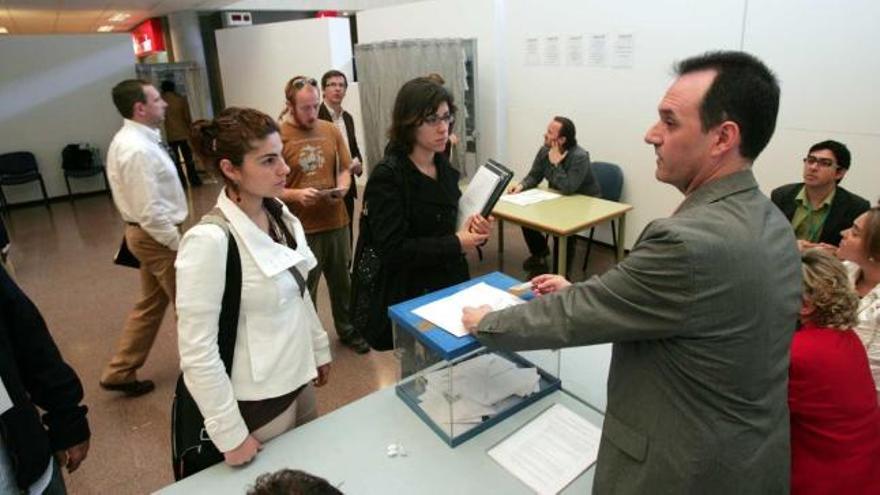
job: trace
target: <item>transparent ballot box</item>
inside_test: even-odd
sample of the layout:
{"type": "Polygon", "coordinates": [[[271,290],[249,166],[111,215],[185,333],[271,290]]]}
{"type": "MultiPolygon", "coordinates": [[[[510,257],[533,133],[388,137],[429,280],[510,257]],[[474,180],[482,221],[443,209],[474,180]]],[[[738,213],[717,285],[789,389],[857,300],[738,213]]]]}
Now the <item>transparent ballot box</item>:
{"type": "Polygon", "coordinates": [[[392,306],[388,310],[394,328],[395,354],[400,360],[400,378],[396,386],[396,393],[417,415],[451,447],[455,447],[561,387],[559,352],[550,352],[544,355],[539,367],[516,353],[484,348],[472,335],[457,336],[435,323],[460,317],[461,311],[456,305],[459,301],[474,302],[475,298],[501,296],[508,303],[532,298],[531,292],[509,291],[520,285],[520,281],[499,272],[494,272],[451,287],[392,306]]]}

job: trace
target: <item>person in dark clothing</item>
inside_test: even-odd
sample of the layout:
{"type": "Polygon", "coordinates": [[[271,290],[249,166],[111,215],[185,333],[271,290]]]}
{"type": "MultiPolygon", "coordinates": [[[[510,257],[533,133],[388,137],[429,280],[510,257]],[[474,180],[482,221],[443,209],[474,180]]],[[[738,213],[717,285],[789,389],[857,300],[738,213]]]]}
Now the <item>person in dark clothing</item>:
{"type": "Polygon", "coordinates": [[[188,141],[189,131],[192,124],[192,119],[187,99],[176,92],[176,84],[169,79],[161,83],[161,95],[167,106],[164,123],[164,127],[170,153],[182,184],[186,188],[188,178],[191,185],[195,187],[201,186],[202,182],[196,170],[191,148],[188,141]],[[186,169],[185,174],[183,169],[184,165],[186,169]],[[181,155],[183,160],[181,164],[181,155]]]}
{"type": "MultiPolygon", "coordinates": [[[[460,229],[457,225],[458,203],[461,193],[458,185],[459,173],[452,168],[442,152],[447,143],[450,124],[454,119],[455,107],[451,94],[441,86],[426,78],[416,78],[404,84],[396,97],[385,155],[370,175],[364,194],[364,202],[371,239],[387,271],[387,303],[392,304],[468,280],[469,274],[465,253],[486,242],[492,226],[491,221],[479,215],[471,216],[460,229]]],[[[390,337],[390,322],[385,329],[390,337]]]]}
{"type": "Polygon", "coordinates": [[[349,168],[351,175],[351,184],[344,197],[344,204],[350,220],[349,231],[350,244],[353,243],[354,204],[357,197],[357,187],[355,178],[361,176],[363,172],[362,156],[358,146],[353,118],[350,113],[342,108],[342,102],[346,94],[348,83],[345,74],[337,70],[329,70],[321,77],[321,84],[323,92],[323,100],[318,113],[318,118],[333,123],[340,131],[348,146],[352,162],[349,168]]]}
{"type": "Polygon", "coordinates": [[[87,407],[80,404],[84,396],[81,382],[71,367],[65,363],[54,342],[38,309],[9,276],[4,269],[0,268],[0,400],[0,423],[2,434],[0,441],[0,492],[5,493],[34,490],[39,493],[66,493],[59,469],[62,465],[70,472],[75,471],[86,457],[89,449],[90,430],[86,417],[87,407]]]}
{"type": "Polygon", "coordinates": [[[839,184],[849,170],[851,162],[851,154],[844,144],[830,139],[812,145],[803,161],[803,182],[784,185],[772,190],[771,200],[783,213],[791,223],[797,239],[799,249],[803,250],[815,247],[837,247],[841,240],[841,232],[851,226],[855,219],[870,208],[869,201],[844,189],[839,184]]]}
{"type": "MultiPolygon", "coordinates": [[[[577,144],[575,125],[566,117],[556,116],[551,120],[543,137],[544,141],[543,145],[538,151],[528,174],[520,183],[510,186],[508,193],[514,194],[536,187],[546,178],[550,187],[565,195],[580,194],[597,197],[602,197],[600,185],[592,173],[589,153],[577,144]]],[[[531,255],[523,262],[523,269],[528,270],[533,274],[546,273],[548,269],[545,259],[549,253],[545,234],[523,226],[522,231],[531,255]]],[[[569,237],[568,248],[569,258],[573,255],[575,237],[569,237]]]]}

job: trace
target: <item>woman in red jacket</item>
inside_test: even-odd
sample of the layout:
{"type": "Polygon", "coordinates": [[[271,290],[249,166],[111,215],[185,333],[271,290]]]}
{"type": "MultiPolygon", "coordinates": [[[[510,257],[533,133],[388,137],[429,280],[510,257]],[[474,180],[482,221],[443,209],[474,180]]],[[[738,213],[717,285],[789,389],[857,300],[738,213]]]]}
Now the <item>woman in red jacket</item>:
{"type": "Polygon", "coordinates": [[[842,264],[829,254],[815,248],[802,254],[804,292],[801,313],[802,326],[794,335],[791,352],[789,395],[791,423],[792,477],[791,494],[880,494],[880,415],[864,346],[851,328],[855,325],[859,297],[851,290],[842,264]]]}

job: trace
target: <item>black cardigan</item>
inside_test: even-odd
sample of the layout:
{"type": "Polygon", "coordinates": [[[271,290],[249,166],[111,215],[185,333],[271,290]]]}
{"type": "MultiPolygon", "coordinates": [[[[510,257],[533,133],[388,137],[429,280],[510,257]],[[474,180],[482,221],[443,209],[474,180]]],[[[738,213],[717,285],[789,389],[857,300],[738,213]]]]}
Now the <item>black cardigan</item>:
{"type": "MultiPolygon", "coordinates": [[[[818,241],[836,246],[840,243],[842,230],[851,227],[855,219],[870,208],[870,203],[863,198],[848,191],[838,185],[830,209],[823,225],[818,241]]],[[[771,200],[783,213],[790,222],[797,208],[795,199],[804,185],[803,183],[795,183],[778,187],[771,192],[771,200]]]]}
{"type": "Polygon", "coordinates": [[[18,486],[24,490],[42,475],[53,452],[67,449],[89,439],[90,431],[86,417],[87,407],[79,405],[83,397],[83,390],[77,375],[63,360],[37,308],[19,288],[4,270],[0,267],[0,375],[14,406],[0,415],[3,443],[11,460],[18,486]],[[41,418],[35,405],[45,411],[41,418]]]}

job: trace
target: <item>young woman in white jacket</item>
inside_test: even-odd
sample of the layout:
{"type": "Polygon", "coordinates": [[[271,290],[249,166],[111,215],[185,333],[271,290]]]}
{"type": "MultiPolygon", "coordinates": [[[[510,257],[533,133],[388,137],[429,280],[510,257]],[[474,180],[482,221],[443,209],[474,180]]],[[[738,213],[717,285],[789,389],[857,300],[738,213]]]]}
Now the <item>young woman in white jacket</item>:
{"type": "Polygon", "coordinates": [[[328,340],[307,291],[299,284],[316,264],[300,223],[275,197],[282,192],[289,169],[282,157],[282,145],[276,123],[260,111],[243,108],[228,108],[211,121],[204,120],[194,123],[191,141],[203,164],[212,166],[226,184],[216,203],[227,223],[240,253],[242,276],[241,300],[231,373],[227,376],[218,348],[218,324],[225,281],[228,238],[221,226],[205,223],[193,227],[183,236],[176,261],[178,329],[181,367],[186,385],[205,418],[205,429],[230,466],[250,462],[265,441],[316,417],[314,386],[322,386],[328,379],[331,358],[328,340]]]}

